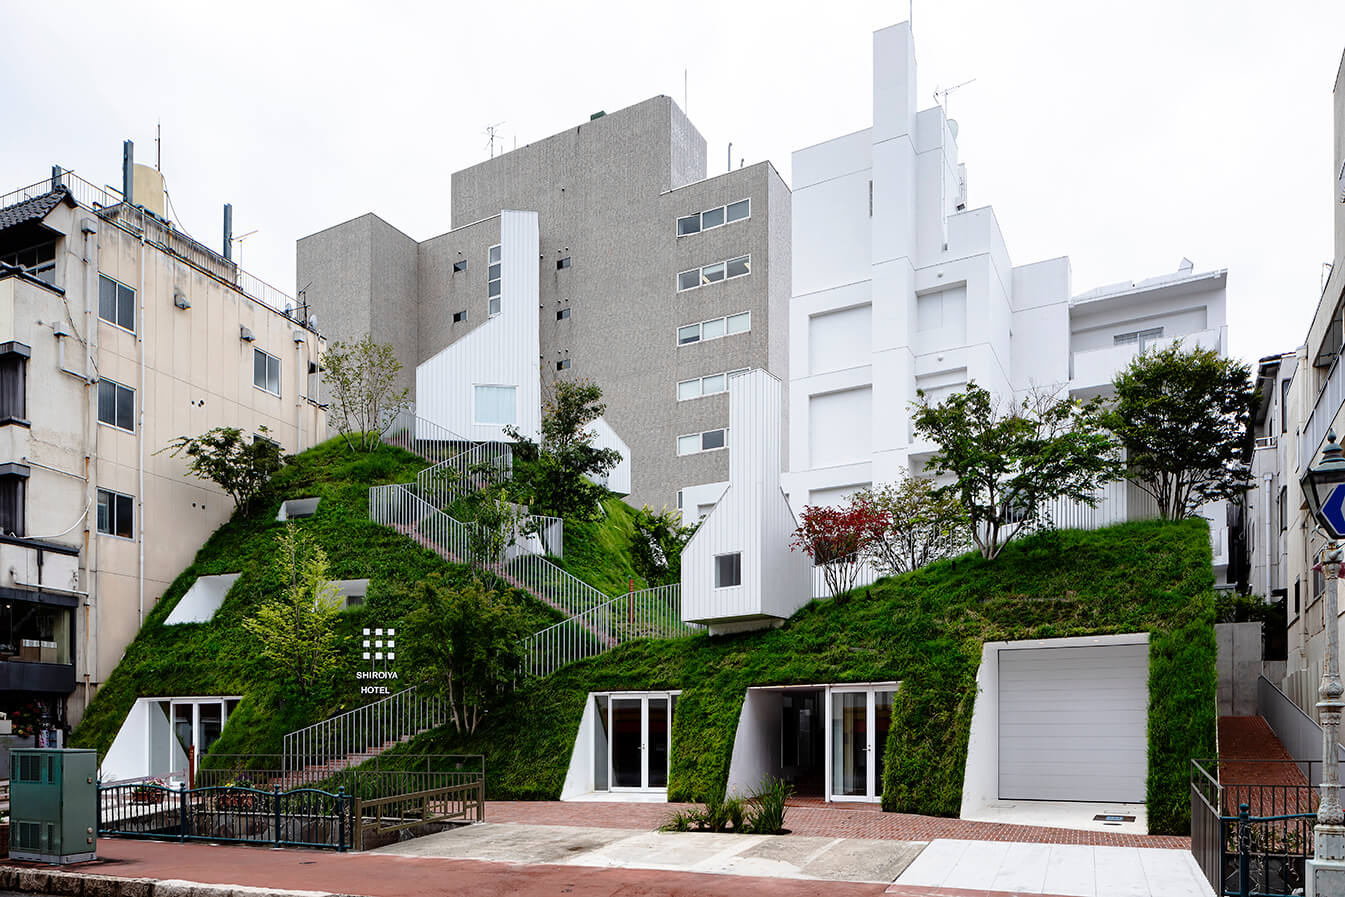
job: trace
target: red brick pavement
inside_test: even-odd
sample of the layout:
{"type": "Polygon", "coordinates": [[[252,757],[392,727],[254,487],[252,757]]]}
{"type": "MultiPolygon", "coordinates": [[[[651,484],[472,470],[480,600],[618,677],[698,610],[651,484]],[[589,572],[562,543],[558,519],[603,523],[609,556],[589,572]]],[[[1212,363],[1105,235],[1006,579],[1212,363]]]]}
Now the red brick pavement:
{"type": "MultiPolygon", "coordinates": [[[[795,835],[886,840],[929,841],[938,838],[1012,842],[1071,844],[1189,849],[1191,841],[1188,837],[1139,835],[969,821],[958,819],[883,812],[874,804],[844,804],[821,806],[792,804],[786,815],[786,826],[795,835]]],[[[651,831],[663,823],[674,811],[691,805],[669,803],[488,801],[485,821],[543,825],[566,825],[651,831]]]]}
{"type": "Polygon", "coordinates": [[[1233,815],[1241,803],[1248,803],[1252,815],[1275,815],[1314,812],[1320,795],[1309,787],[1309,783],[1264,719],[1260,716],[1244,717],[1227,716],[1219,718],[1219,780],[1224,789],[1225,813],[1233,815]]]}

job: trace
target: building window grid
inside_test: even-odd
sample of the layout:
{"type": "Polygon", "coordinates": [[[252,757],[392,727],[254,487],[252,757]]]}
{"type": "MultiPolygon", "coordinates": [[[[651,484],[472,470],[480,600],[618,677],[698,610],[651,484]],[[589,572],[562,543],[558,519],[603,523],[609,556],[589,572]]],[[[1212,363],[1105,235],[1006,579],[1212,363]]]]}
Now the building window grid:
{"type": "Polygon", "coordinates": [[[684,456],[728,448],[729,434],[729,429],[726,427],[677,436],[677,456],[684,456]]]}
{"type": "Polygon", "coordinates": [[[686,401],[698,398],[727,392],[729,379],[733,376],[747,372],[748,369],[744,368],[681,381],[677,385],[677,395],[678,401],[686,401]]]}
{"type": "Polygon", "coordinates": [[[501,282],[501,244],[496,244],[488,249],[488,315],[493,316],[502,313],[501,282]]]}
{"type": "Polygon", "coordinates": [[[1117,346],[1131,344],[1138,344],[1139,352],[1144,352],[1151,346],[1153,341],[1162,338],[1165,330],[1161,327],[1129,332],[1115,335],[1113,344],[1117,346]]]}
{"type": "Polygon", "coordinates": [[[26,273],[55,286],[56,250],[56,240],[44,242],[0,256],[0,263],[24,268],[26,273]]]}
{"type": "Polygon", "coordinates": [[[751,331],[751,315],[750,311],[681,326],[677,330],[677,344],[681,346],[720,338],[751,331]]]}
{"type": "Polygon", "coordinates": [[[99,318],[129,332],[134,333],[136,329],[135,310],[135,290],[105,275],[99,274],[99,318]]]}
{"type": "Polygon", "coordinates": [[[130,432],[135,432],[134,410],[135,406],[134,390],[109,379],[100,379],[98,383],[98,418],[99,422],[130,432]]]}
{"type": "Polygon", "coordinates": [[[98,533],[129,539],[134,538],[134,500],[131,496],[99,488],[97,492],[97,529],[98,533]]]}
{"type": "Polygon", "coordinates": [[[281,395],[281,386],[280,359],[260,349],[254,348],[254,387],[278,397],[281,395]]]}
{"type": "Polygon", "coordinates": [[[677,237],[688,236],[738,221],[750,218],[750,199],[744,199],[729,204],[678,218],[676,224],[677,237]]]}
{"type": "Polygon", "coordinates": [[[684,292],[727,280],[749,275],[751,271],[751,254],[681,272],[677,276],[677,292],[684,292]]]}

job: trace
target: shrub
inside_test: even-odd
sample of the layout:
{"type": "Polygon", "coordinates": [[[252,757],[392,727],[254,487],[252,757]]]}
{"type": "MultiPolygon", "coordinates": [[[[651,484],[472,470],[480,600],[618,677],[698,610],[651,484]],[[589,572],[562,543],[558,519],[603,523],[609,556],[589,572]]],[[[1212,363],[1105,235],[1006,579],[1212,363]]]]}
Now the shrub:
{"type": "Polygon", "coordinates": [[[787,802],[794,792],[793,785],[781,779],[768,776],[748,798],[746,831],[755,834],[781,834],[785,832],[784,823],[787,802]]]}

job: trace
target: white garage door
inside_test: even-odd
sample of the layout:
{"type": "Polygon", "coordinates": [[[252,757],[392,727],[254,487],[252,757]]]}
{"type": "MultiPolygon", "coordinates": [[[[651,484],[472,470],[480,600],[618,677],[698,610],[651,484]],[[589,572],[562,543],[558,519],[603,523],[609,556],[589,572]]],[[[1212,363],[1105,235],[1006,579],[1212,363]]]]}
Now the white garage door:
{"type": "Polygon", "coordinates": [[[1000,650],[999,654],[999,792],[1001,799],[1067,800],[1107,802],[1144,802],[1147,767],[1147,703],[1148,645],[1147,644],[1000,650]]]}

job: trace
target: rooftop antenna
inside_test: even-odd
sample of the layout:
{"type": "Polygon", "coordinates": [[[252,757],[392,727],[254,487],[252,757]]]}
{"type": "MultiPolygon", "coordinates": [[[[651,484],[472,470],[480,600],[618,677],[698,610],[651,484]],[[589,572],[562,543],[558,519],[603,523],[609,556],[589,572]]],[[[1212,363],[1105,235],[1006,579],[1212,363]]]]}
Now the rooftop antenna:
{"type": "Polygon", "coordinates": [[[488,136],[488,146],[490,153],[490,157],[493,158],[495,145],[497,138],[502,139],[499,135],[499,127],[506,122],[501,121],[487,126],[484,133],[488,136]]]}
{"type": "Polygon", "coordinates": [[[940,88],[936,86],[934,93],[935,102],[943,107],[945,118],[947,118],[949,106],[948,101],[948,95],[954,91],[976,81],[976,77],[947,88],[940,88]]]}
{"type": "Polygon", "coordinates": [[[161,172],[161,120],[156,120],[156,136],[155,140],[156,144],[156,170],[161,172]]]}
{"type": "Polygon", "coordinates": [[[257,228],[244,234],[232,238],[233,243],[238,244],[238,250],[235,254],[236,257],[233,259],[235,263],[241,265],[241,245],[244,240],[257,233],[257,228]]]}

